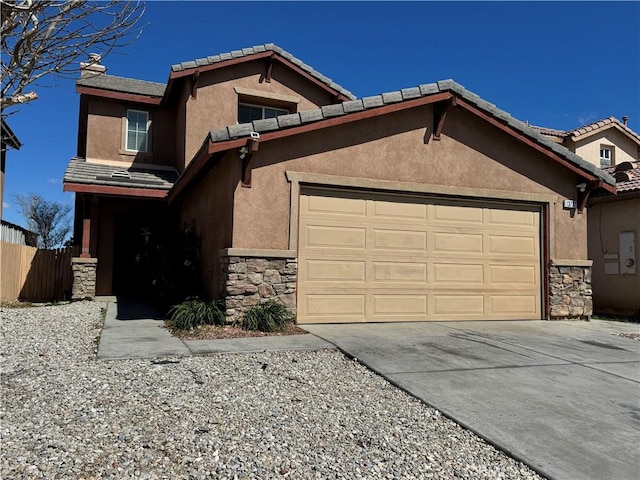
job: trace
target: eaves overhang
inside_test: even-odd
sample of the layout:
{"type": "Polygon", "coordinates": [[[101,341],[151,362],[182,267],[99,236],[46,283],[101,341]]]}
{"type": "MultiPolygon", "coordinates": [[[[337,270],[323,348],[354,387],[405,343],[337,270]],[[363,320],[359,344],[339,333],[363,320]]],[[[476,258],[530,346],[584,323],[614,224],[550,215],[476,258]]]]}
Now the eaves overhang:
{"type": "Polygon", "coordinates": [[[614,177],[604,172],[561,145],[546,137],[533,128],[471,92],[451,79],[438,82],[327,106],[312,110],[260,120],[245,124],[233,125],[209,133],[199,151],[173,187],[169,198],[175,199],[199,173],[206,165],[212,155],[243,147],[257,133],[261,143],[374,117],[429,104],[444,104],[462,109],[481,118],[500,130],[555,161],[578,175],[595,188],[601,188],[615,195],[616,190],[614,177]]]}

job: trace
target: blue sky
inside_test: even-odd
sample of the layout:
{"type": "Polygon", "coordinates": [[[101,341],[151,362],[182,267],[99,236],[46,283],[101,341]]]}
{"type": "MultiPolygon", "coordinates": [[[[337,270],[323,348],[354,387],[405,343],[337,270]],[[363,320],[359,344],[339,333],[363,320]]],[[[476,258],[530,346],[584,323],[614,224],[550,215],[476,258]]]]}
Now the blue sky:
{"type": "MultiPolygon", "coordinates": [[[[640,3],[636,2],[405,2],[260,2],[148,2],[142,36],[134,43],[102,59],[110,74],[166,83],[171,64],[264,43],[275,43],[360,97],[450,78],[520,119],[534,124],[566,130],[606,117],[628,115],[630,128],[640,132],[640,3]]],[[[57,79],[54,88],[38,88],[39,99],[9,118],[10,126],[24,145],[20,151],[8,151],[3,218],[25,226],[12,198],[15,193],[37,192],[47,199],[73,204],[73,194],[63,193],[61,182],[67,162],[76,152],[78,100],[73,79],[57,79]]]]}

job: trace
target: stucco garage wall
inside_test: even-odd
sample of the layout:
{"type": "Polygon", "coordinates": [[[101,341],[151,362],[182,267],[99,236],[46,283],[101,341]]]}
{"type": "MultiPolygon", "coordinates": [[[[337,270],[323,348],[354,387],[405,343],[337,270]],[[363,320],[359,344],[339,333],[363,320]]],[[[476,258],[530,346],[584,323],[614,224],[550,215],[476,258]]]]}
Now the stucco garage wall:
{"type": "Polygon", "coordinates": [[[577,180],[575,175],[538,152],[533,151],[474,116],[459,110],[449,112],[441,141],[431,140],[433,111],[427,106],[278,140],[264,143],[254,158],[253,188],[236,187],[232,247],[238,248],[288,249],[289,243],[290,185],[285,176],[286,171],[317,173],[330,175],[449,186],[451,194],[457,194],[456,188],[466,188],[554,196],[551,248],[551,257],[563,259],[587,259],[586,228],[586,215],[574,215],[562,209],[562,199],[575,197],[577,180]]]}
{"type": "Polygon", "coordinates": [[[640,239],[640,194],[634,198],[625,199],[619,198],[611,201],[601,200],[589,207],[588,216],[589,257],[593,260],[592,285],[595,311],[605,313],[640,313],[640,267],[638,263],[638,243],[640,239]],[[619,263],[619,232],[635,232],[636,250],[636,274],[605,274],[605,263],[619,263]]]}

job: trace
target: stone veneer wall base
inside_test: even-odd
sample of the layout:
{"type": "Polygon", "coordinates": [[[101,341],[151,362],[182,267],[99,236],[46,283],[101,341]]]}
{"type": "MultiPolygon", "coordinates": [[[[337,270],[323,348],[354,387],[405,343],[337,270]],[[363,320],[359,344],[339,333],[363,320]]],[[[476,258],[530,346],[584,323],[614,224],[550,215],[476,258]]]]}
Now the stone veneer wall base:
{"type": "Polygon", "coordinates": [[[566,320],[570,319],[581,320],[590,320],[593,313],[593,306],[591,280],[591,261],[552,261],[549,268],[550,310],[550,320],[566,320]]]}
{"type": "Polygon", "coordinates": [[[226,323],[230,324],[241,320],[243,314],[251,307],[269,299],[277,299],[295,313],[296,309],[297,258],[283,258],[264,256],[253,256],[221,255],[220,259],[222,280],[224,287],[223,295],[225,304],[226,323]]]}
{"type": "Polygon", "coordinates": [[[72,293],[71,300],[79,300],[94,299],[96,291],[96,284],[97,258],[91,258],[73,257],[71,261],[73,277],[72,293]]]}

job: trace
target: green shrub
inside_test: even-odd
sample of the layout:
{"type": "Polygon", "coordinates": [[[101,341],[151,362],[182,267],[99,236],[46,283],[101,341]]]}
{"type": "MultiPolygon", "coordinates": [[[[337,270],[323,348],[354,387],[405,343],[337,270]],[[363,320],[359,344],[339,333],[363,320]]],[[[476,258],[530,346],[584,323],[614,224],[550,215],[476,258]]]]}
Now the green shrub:
{"type": "Polygon", "coordinates": [[[267,300],[266,302],[252,307],[246,311],[243,317],[242,325],[244,329],[268,332],[278,332],[283,330],[288,323],[294,323],[295,319],[294,315],[288,310],[286,306],[279,302],[274,300],[267,300]]]}
{"type": "Polygon", "coordinates": [[[225,321],[224,305],[220,301],[216,302],[206,302],[196,297],[191,297],[181,303],[173,306],[169,311],[169,316],[172,321],[173,327],[179,330],[191,330],[202,325],[224,325],[225,321]]]}

